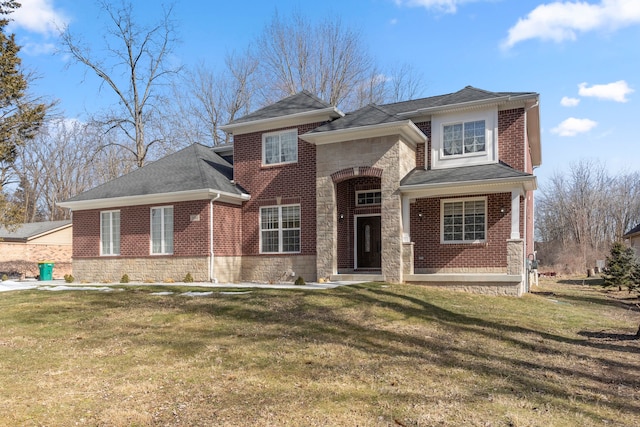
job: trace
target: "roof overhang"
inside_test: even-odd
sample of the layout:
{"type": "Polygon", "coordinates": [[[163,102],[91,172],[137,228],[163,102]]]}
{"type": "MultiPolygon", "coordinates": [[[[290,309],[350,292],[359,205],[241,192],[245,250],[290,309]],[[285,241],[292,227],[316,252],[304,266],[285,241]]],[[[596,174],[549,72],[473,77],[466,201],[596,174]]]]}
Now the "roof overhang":
{"type": "Polygon", "coordinates": [[[342,112],[335,107],[326,107],[328,108],[314,110],[283,116],[229,124],[221,126],[220,129],[226,132],[234,135],[238,135],[261,131],[265,130],[282,128],[312,123],[326,122],[344,116],[342,112]]]}
{"type": "Polygon", "coordinates": [[[471,181],[423,184],[408,185],[400,186],[401,194],[414,198],[440,196],[447,195],[480,194],[510,192],[516,189],[522,192],[527,191],[533,191],[537,189],[537,180],[534,175],[518,178],[503,178],[471,181]]]}
{"type": "Polygon", "coordinates": [[[458,103],[422,108],[411,111],[409,111],[396,114],[401,117],[407,117],[426,116],[434,114],[441,114],[465,111],[493,106],[504,108],[511,108],[516,105],[524,103],[533,100],[537,103],[538,95],[533,93],[527,93],[519,95],[506,95],[487,99],[458,103]]]}
{"type": "Polygon", "coordinates": [[[533,167],[539,167],[542,162],[541,145],[540,110],[538,98],[535,101],[526,106],[526,120],[527,127],[526,131],[530,149],[531,159],[533,167]]]}
{"type": "Polygon", "coordinates": [[[415,146],[418,143],[423,143],[427,141],[426,135],[410,120],[404,120],[402,121],[386,123],[320,132],[311,132],[299,136],[299,138],[316,145],[328,144],[354,140],[393,135],[400,135],[404,141],[409,143],[415,146]]]}
{"type": "Polygon", "coordinates": [[[57,205],[64,208],[68,208],[74,211],[94,209],[99,209],[129,206],[158,204],[210,199],[215,199],[222,202],[239,205],[250,199],[250,195],[243,193],[241,195],[210,189],[202,189],[177,192],[139,195],[88,200],[58,202],[57,205]]]}

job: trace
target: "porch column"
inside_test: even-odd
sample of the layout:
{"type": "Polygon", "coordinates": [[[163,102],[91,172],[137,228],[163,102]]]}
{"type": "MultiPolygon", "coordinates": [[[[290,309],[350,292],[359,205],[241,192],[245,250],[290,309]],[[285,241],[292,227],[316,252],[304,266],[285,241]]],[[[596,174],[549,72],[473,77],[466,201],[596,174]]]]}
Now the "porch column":
{"type": "Polygon", "coordinates": [[[511,228],[510,239],[520,239],[520,192],[517,188],[511,191],[511,228]]]}
{"type": "Polygon", "coordinates": [[[411,239],[410,238],[410,200],[408,196],[402,196],[402,229],[403,227],[402,235],[402,239],[403,243],[410,243],[411,239]]]}

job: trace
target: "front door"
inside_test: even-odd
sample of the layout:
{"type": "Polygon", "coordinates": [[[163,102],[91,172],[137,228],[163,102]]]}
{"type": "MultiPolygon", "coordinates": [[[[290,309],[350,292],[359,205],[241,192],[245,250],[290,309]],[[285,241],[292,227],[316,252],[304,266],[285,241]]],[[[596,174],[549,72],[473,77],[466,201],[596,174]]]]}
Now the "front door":
{"type": "Polygon", "coordinates": [[[357,246],[357,251],[356,268],[361,269],[381,269],[381,216],[364,216],[362,217],[356,217],[357,227],[357,234],[356,238],[357,246]]]}

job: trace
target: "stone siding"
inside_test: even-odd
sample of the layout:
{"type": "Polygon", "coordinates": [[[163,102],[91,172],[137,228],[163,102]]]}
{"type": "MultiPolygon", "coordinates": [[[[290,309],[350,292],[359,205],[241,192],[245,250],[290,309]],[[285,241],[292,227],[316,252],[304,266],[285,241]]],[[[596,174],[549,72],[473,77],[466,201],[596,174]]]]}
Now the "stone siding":
{"type": "Polygon", "coordinates": [[[427,286],[439,287],[457,291],[486,295],[501,296],[522,296],[521,286],[520,283],[502,283],[498,284],[486,283],[476,283],[468,282],[464,283],[458,282],[428,282],[428,284],[422,283],[416,283],[419,284],[423,284],[427,286]]]}
{"type": "Polygon", "coordinates": [[[242,256],[222,256],[216,255],[214,258],[214,273],[213,271],[214,278],[219,283],[238,283],[241,281],[242,261],[242,256]]]}
{"type": "Polygon", "coordinates": [[[143,282],[147,281],[162,282],[170,279],[180,283],[189,272],[195,281],[208,282],[209,257],[181,257],[159,256],[155,257],[132,258],[126,257],[83,258],[73,259],[73,274],[77,282],[108,282],[115,283],[119,282],[123,275],[127,274],[130,281],[143,282]]]}
{"type": "Polygon", "coordinates": [[[246,256],[242,257],[242,262],[241,281],[252,282],[280,283],[285,282],[293,282],[300,276],[307,282],[313,282],[317,280],[316,265],[316,256],[292,255],[262,255],[260,256],[246,256]]]}

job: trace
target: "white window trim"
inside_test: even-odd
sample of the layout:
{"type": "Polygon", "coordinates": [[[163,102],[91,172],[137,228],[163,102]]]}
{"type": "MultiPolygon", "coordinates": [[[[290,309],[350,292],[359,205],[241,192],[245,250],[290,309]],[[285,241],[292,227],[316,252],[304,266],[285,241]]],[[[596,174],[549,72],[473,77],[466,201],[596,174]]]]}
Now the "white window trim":
{"type": "MultiPolygon", "coordinates": [[[[296,254],[301,253],[302,241],[302,210],[300,204],[289,204],[285,205],[279,205],[261,206],[259,210],[259,253],[268,255],[271,254],[296,254]],[[300,221],[300,227],[298,228],[300,235],[300,250],[296,251],[286,252],[282,251],[283,242],[282,235],[283,230],[282,225],[282,207],[291,207],[296,205],[299,209],[300,221]],[[278,208],[278,252],[264,252],[262,242],[263,229],[262,228],[262,209],[267,209],[270,208],[278,208]]],[[[296,230],[295,229],[285,229],[288,230],[296,230]]],[[[274,231],[277,229],[272,229],[270,231],[274,231]]]]}
{"type": "MultiPolygon", "coordinates": [[[[478,244],[487,242],[488,226],[488,218],[487,213],[488,207],[487,196],[483,197],[473,197],[465,198],[445,199],[441,199],[440,204],[440,240],[441,244],[478,244]],[[481,240],[458,240],[452,241],[450,240],[444,241],[444,206],[446,203],[467,202],[470,201],[484,201],[484,216],[485,220],[484,229],[484,234],[485,238],[481,240]]],[[[464,235],[464,229],[463,231],[463,237],[464,235]]]]}
{"type": "MultiPolygon", "coordinates": [[[[359,204],[358,201],[358,195],[364,193],[380,193],[381,195],[381,189],[374,189],[370,190],[360,190],[355,192],[355,206],[361,207],[372,206],[377,206],[381,205],[381,202],[380,203],[368,204],[359,204]]],[[[381,200],[382,200],[382,194],[381,196],[381,200]]]]}
{"type": "Polygon", "coordinates": [[[298,162],[298,156],[299,152],[298,148],[298,134],[297,129],[289,129],[289,130],[267,133],[262,134],[262,155],[261,164],[268,167],[278,165],[292,164],[298,162]],[[292,161],[270,163],[266,163],[266,138],[269,136],[274,136],[276,135],[281,136],[290,133],[295,133],[296,149],[296,159],[292,161]]]}
{"type": "MultiPolygon", "coordinates": [[[[120,210],[111,210],[107,211],[100,211],[100,256],[120,256],[120,247],[118,247],[118,251],[114,253],[113,242],[113,213],[118,213],[120,217],[120,210]],[[106,213],[110,214],[110,220],[111,218],[109,233],[109,245],[111,249],[111,253],[103,253],[103,214],[107,214],[106,213]]],[[[121,217],[120,222],[121,225],[121,217]]]]}
{"type": "Polygon", "coordinates": [[[497,163],[498,143],[498,109],[496,107],[488,110],[482,110],[450,114],[436,115],[432,116],[432,132],[431,165],[432,169],[438,169],[483,164],[497,163]],[[444,156],[444,133],[444,126],[462,123],[473,122],[483,120],[485,123],[485,151],[464,154],[444,156]]]}
{"type": "MultiPolygon", "coordinates": [[[[149,213],[150,217],[149,230],[149,245],[150,243],[149,251],[151,256],[173,255],[173,251],[169,252],[166,252],[165,232],[164,231],[165,227],[164,216],[164,209],[171,208],[173,209],[172,222],[172,228],[175,224],[175,211],[174,206],[170,205],[164,206],[154,206],[150,208],[149,213]],[[162,209],[162,214],[161,243],[162,252],[153,253],[153,211],[158,209],[162,209]]],[[[175,249],[175,239],[173,239],[173,249],[175,249]]]]}

